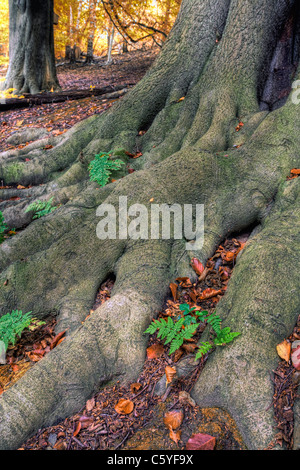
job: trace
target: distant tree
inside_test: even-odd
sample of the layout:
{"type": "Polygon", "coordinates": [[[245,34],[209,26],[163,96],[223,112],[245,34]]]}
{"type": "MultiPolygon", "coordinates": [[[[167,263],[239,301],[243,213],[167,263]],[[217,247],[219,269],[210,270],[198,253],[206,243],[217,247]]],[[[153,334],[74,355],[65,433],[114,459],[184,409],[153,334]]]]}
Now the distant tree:
{"type": "Polygon", "coordinates": [[[54,50],[53,23],[53,0],[9,0],[9,67],[4,85],[4,89],[13,88],[18,92],[23,93],[37,93],[43,91],[60,89],[56,74],[54,50]]]}
{"type": "Polygon", "coordinates": [[[89,31],[87,48],[86,61],[87,63],[91,63],[93,61],[94,47],[94,42],[96,26],[96,12],[97,0],[89,0],[89,31]]]}

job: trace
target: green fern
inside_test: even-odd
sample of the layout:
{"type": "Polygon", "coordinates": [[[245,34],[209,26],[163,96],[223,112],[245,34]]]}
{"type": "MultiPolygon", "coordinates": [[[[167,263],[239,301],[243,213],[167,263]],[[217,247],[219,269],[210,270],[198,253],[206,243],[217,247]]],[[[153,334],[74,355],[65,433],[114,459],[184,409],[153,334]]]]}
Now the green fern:
{"type": "Polygon", "coordinates": [[[190,308],[189,304],[182,304],[179,308],[183,316],[179,316],[175,322],[170,316],[167,321],[164,319],[153,321],[145,332],[146,333],[153,334],[158,331],[157,337],[165,340],[165,344],[171,343],[169,354],[173,353],[181,347],[185,340],[190,339],[196,332],[199,325],[196,319],[197,319],[201,322],[207,322],[211,327],[215,334],[215,338],[210,342],[202,342],[198,344],[198,350],[195,358],[196,360],[204,356],[212,350],[216,346],[222,346],[233,341],[233,339],[242,334],[238,332],[231,332],[229,327],[221,329],[222,319],[215,313],[210,314],[206,311],[195,311],[194,307],[190,308]]]}
{"type": "Polygon", "coordinates": [[[185,319],[186,318],[182,318],[174,323],[174,322],[170,316],[167,321],[164,319],[158,320],[154,320],[145,332],[145,333],[154,334],[158,329],[158,338],[166,339],[165,344],[170,344],[170,349],[169,354],[171,354],[181,347],[184,341],[191,338],[195,334],[198,324],[194,325],[194,324],[186,326],[183,330],[185,319]]]}
{"type": "Polygon", "coordinates": [[[4,240],[4,234],[8,227],[7,226],[4,220],[4,217],[2,212],[0,210],[0,242],[1,244],[4,240]]]}
{"type": "Polygon", "coordinates": [[[231,329],[228,327],[221,329],[214,340],[214,344],[220,346],[222,346],[231,342],[238,336],[242,333],[238,332],[231,332],[231,329]]]}
{"type": "Polygon", "coordinates": [[[221,325],[222,321],[220,317],[214,313],[212,314],[206,318],[207,323],[210,324],[213,329],[217,335],[221,332],[221,325]]]}
{"type": "Polygon", "coordinates": [[[10,313],[6,314],[0,318],[0,340],[4,342],[6,349],[9,344],[14,345],[18,337],[20,337],[24,329],[28,328],[31,323],[33,319],[30,312],[23,314],[22,311],[14,310],[10,313]]]}
{"type": "Polygon", "coordinates": [[[38,200],[28,205],[28,206],[25,211],[26,213],[31,211],[35,212],[34,213],[33,219],[37,219],[42,217],[50,213],[58,208],[58,206],[52,206],[52,204],[54,197],[53,197],[46,201],[42,201],[38,200]]]}
{"type": "Polygon", "coordinates": [[[111,172],[115,170],[119,170],[124,163],[122,160],[118,159],[114,160],[110,160],[110,153],[102,153],[95,155],[95,159],[91,161],[88,168],[90,175],[90,180],[95,181],[102,187],[106,185],[109,181],[111,174],[111,172]]]}
{"type": "Polygon", "coordinates": [[[198,344],[199,348],[196,354],[195,359],[196,360],[197,360],[201,358],[211,351],[211,350],[213,347],[213,345],[209,342],[202,342],[198,344]]]}
{"type": "Polygon", "coordinates": [[[198,327],[198,324],[192,324],[187,326],[179,332],[178,333],[171,342],[169,354],[171,355],[173,353],[181,347],[185,340],[191,339],[192,337],[195,333],[198,327]]]}
{"type": "MultiPolygon", "coordinates": [[[[179,307],[180,310],[184,316],[184,325],[187,326],[191,325],[192,324],[196,324],[197,322],[196,317],[191,315],[194,314],[195,308],[195,307],[190,308],[189,304],[181,304],[179,307]]],[[[181,316],[177,317],[180,318],[180,317],[181,316]]]]}

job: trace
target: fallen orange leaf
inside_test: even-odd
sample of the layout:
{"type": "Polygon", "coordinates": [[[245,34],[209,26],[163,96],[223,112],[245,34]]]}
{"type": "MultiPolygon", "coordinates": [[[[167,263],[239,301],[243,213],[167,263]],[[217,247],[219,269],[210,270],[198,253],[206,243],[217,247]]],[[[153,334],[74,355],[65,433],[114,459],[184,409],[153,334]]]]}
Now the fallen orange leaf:
{"type": "Polygon", "coordinates": [[[181,430],[179,430],[175,431],[171,428],[169,432],[169,436],[171,440],[173,440],[177,445],[181,438],[181,430]]]}
{"type": "Polygon", "coordinates": [[[177,298],[177,293],[178,285],[174,283],[172,283],[171,282],[170,287],[172,294],[174,302],[176,302],[177,298]]]}
{"type": "Polygon", "coordinates": [[[277,345],[276,349],[279,356],[279,357],[287,362],[289,362],[291,354],[291,343],[286,340],[284,340],[284,341],[277,345]]]}
{"type": "Polygon", "coordinates": [[[235,257],[235,253],[230,251],[229,251],[222,253],[221,256],[224,261],[228,263],[230,263],[234,261],[235,257]]]}
{"type": "Polygon", "coordinates": [[[129,414],[133,411],[134,405],[135,404],[131,401],[130,400],[121,398],[117,404],[116,403],[115,409],[118,414],[129,414]]]}
{"type": "Polygon", "coordinates": [[[166,366],[165,371],[166,377],[166,381],[167,385],[172,382],[175,377],[176,377],[177,373],[175,368],[168,366],[166,366]]]}
{"type": "Polygon", "coordinates": [[[178,429],[181,425],[183,421],[184,417],[184,414],[182,410],[171,410],[173,411],[166,412],[163,420],[165,425],[168,429],[172,429],[174,430],[178,429]]]}
{"type": "Polygon", "coordinates": [[[73,437],[76,437],[79,433],[81,429],[81,423],[80,420],[77,424],[75,429],[73,433],[73,437]]]}
{"type": "Polygon", "coordinates": [[[210,288],[209,288],[205,290],[201,293],[200,300],[205,300],[209,299],[218,295],[221,295],[223,293],[222,290],[217,290],[210,288]]]}

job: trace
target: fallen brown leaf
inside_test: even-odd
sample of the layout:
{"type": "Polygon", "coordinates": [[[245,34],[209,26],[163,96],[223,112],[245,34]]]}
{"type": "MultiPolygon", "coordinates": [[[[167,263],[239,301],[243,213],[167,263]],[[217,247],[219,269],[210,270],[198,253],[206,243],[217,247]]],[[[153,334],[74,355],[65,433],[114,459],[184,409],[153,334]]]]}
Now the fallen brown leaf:
{"type": "Polygon", "coordinates": [[[166,381],[167,385],[173,381],[177,374],[176,369],[170,366],[166,366],[165,371],[166,377],[166,381]]]}
{"type": "Polygon", "coordinates": [[[80,417],[79,421],[81,425],[81,429],[84,429],[89,427],[94,421],[93,417],[89,416],[91,417],[85,416],[84,415],[80,417]]]}
{"type": "Polygon", "coordinates": [[[91,411],[94,408],[95,404],[95,399],[93,396],[91,399],[87,400],[86,405],[86,409],[87,411],[91,411]]]}
{"type": "Polygon", "coordinates": [[[118,414],[129,414],[133,411],[134,405],[134,403],[130,400],[121,398],[117,404],[116,403],[115,409],[118,414]]]}
{"type": "Polygon", "coordinates": [[[139,383],[134,383],[130,385],[130,389],[132,393],[137,393],[140,389],[143,386],[139,383]]]}
{"type": "Polygon", "coordinates": [[[164,348],[162,344],[158,343],[156,343],[147,348],[147,358],[150,359],[156,359],[160,357],[164,352],[164,348]]]}
{"type": "Polygon", "coordinates": [[[186,445],[186,450],[213,450],[215,446],[216,442],[216,441],[215,437],[205,434],[200,433],[198,434],[193,434],[188,441],[186,445]]]}
{"type": "Polygon", "coordinates": [[[59,342],[64,336],[67,330],[65,330],[61,332],[56,335],[53,339],[50,345],[50,350],[51,350],[57,346],[59,342]]]}
{"type": "Polygon", "coordinates": [[[201,275],[203,273],[204,269],[204,267],[202,263],[196,258],[192,258],[191,263],[192,268],[193,268],[197,275],[201,275]]]}
{"type": "Polygon", "coordinates": [[[194,400],[190,395],[188,392],[184,391],[180,391],[179,394],[179,402],[183,404],[187,404],[193,407],[197,406],[196,405],[196,402],[194,400]]]}
{"type": "Polygon", "coordinates": [[[174,283],[172,283],[171,282],[170,287],[172,294],[174,302],[176,302],[177,298],[177,293],[178,285],[174,283]]]}
{"type": "Polygon", "coordinates": [[[184,417],[184,414],[182,410],[171,410],[173,411],[166,412],[163,420],[165,425],[168,429],[172,429],[174,430],[178,429],[181,425],[183,421],[184,417]]]}
{"type": "Polygon", "coordinates": [[[277,345],[276,349],[279,356],[279,357],[287,362],[289,362],[291,354],[291,343],[286,340],[284,340],[284,341],[277,345]]]}

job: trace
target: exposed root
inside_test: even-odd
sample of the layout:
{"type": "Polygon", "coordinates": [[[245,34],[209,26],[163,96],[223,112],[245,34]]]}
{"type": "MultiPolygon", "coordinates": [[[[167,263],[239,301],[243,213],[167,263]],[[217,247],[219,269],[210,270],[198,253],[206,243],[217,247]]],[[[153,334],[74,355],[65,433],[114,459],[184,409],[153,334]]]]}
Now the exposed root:
{"type": "Polygon", "coordinates": [[[272,401],[273,387],[269,373],[276,368],[278,360],[276,345],[289,335],[296,322],[299,312],[300,305],[297,291],[300,280],[299,274],[300,270],[299,257],[296,256],[300,240],[299,236],[300,220],[299,213],[300,179],[284,189],[278,197],[273,211],[263,224],[263,229],[246,246],[235,268],[227,295],[219,303],[217,311],[222,318],[226,318],[225,325],[243,333],[233,344],[215,353],[209,360],[195,387],[193,396],[201,406],[217,406],[227,409],[237,421],[249,449],[266,448],[274,436],[274,421],[272,408],[268,406],[272,401]],[[230,371],[225,365],[230,363],[230,371]]]}
{"type": "Polygon", "coordinates": [[[253,240],[240,258],[226,295],[218,310],[230,326],[242,332],[241,338],[223,352],[217,352],[204,370],[194,392],[198,402],[227,407],[236,419],[250,448],[259,448],[272,434],[271,414],[265,412],[265,397],[270,395],[270,385],[266,380],[266,372],[274,363],[274,343],[287,334],[299,312],[299,298],[289,296],[299,283],[299,263],[296,259],[291,267],[288,261],[299,245],[299,181],[283,184],[292,167],[299,167],[299,140],[298,109],[291,101],[273,113],[259,113],[257,90],[268,63],[267,54],[277,46],[277,30],[289,13],[291,4],[278,0],[270,15],[269,0],[259,2],[219,0],[213,2],[184,2],[179,18],[161,56],[141,82],[105,115],[92,117],[76,126],[57,140],[51,150],[37,148],[38,142],[17,154],[12,153],[0,155],[0,179],[7,185],[36,186],[20,190],[21,199],[10,205],[9,197],[15,190],[4,190],[0,207],[12,225],[19,217],[19,227],[28,225],[26,229],[0,245],[0,313],[4,313],[16,307],[42,318],[50,314],[58,316],[58,330],[68,329],[67,339],[29,371],[17,384],[1,396],[0,448],[16,448],[40,427],[51,424],[78,410],[99,386],[120,377],[124,380],[134,380],[142,367],[146,348],[146,338],[143,333],[163,299],[171,279],[178,275],[190,275],[189,260],[195,253],[184,250],[185,239],[155,240],[98,240],[96,208],[104,202],[118,208],[119,196],[127,196],[129,206],[138,203],[150,210],[150,204],[203,204],[205,212],[204,246],[196,254],[203,264],[224,238],[253,224],[263,222],[263,229],[253,240]],[[131,152],[140,150],[145,154],[133,163],[138,171],[100,189],[88,182],[87,165],[97,152],[121,149],[131,152]],[[53,197],[61,207],[44,218],[32,222],[24,213],[25,206],[39,198],[53,197]],[[102,281],[112,272],[117,276],[112,298],[84,321],[102,281]],[[243,117],[245,133],[238,133],[248,141],[237,150],[227,148],[238,140],[231,130],[243,117]],[[200,58],[185,68],[187,56],[200,58]],[[241,42],[239,47],[231,47],[236,36],[241,42]],[[185,27],[192,17],[194,28],[185,27]],[[249,343],[254,351],[250,362],[249,343]],[[227,64],[237,64],[234,72],[227,64]],[[217,151],[226,149],[226,153],[218,155],[217,151]],[[289,292],[284,292],[289,281],[289,292]],[[216,42],[217,27],[220,35],[216,42]]]}

